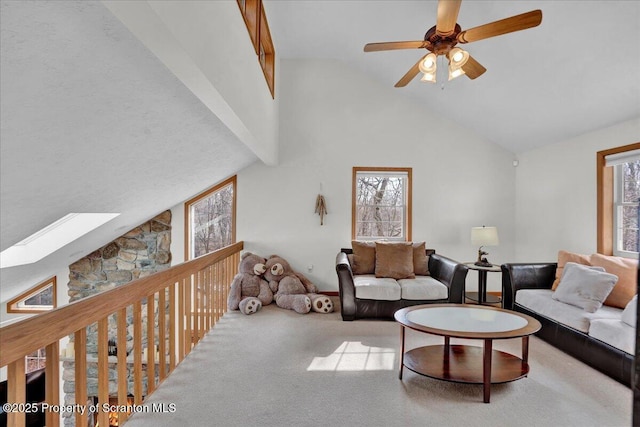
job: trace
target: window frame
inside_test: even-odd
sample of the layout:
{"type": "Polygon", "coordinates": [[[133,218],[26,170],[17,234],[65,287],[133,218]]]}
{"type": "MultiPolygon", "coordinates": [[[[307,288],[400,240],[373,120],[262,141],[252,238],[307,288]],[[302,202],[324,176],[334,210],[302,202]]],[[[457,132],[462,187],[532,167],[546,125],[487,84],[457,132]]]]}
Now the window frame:
{"type": "Polygon", "coordinates": [[[262,0],[236,0],[247,29],[261,68],[273,99],[275,99],[275,50],[262,0]]]}
{"type": "Polygon", "coordinates": [[[35,313],[33,314],[49,311],[57,307],[57,279],[55,275],[22,293],[7,302],[7,306],[6,307],[7,313],[35,313]],[[51,286],[52,290],[52,305],[44,305],[40,306],[34,305],[21,305],[19,304],[35,296],[51,286]]]}
{"type": "Polygon", "coordinates": [[[638,206],[638,202],[624,202],[624,190],[625,184],[622,164],[619,165],[613,166],[614,170],[613,206],[613,232],[612,230],[613,242],[612,247],[613,255],[628,258],[638,258],[638,252],[621,249],[620,250],[621,244],[620,242],[624,235],[624,230],[620,224],[620,220],[622,214],[621,210],[625,207],[635,207],[635,211],[637,212],[638,206]]]}
{"type": "Polygon", "coordinates": [[[352,240],[366,240],[411,241],[412,239],[412,168],[408,167],[353,167],[352,172],[352,240]],[[406,174],[407,178],[406,187],[406,191],[404,195],[404,238],[369,237],[371,238],[362,237],[358,237],[356,231],[357,217],[356,219],[357,205],[357,181],[359,173],[366,173],[370,174],[375,172],[386,173],[406,174]]]}
{"type": "Polygon", "coordinates": [[[640,142],[599,151],[596,154],[597,196],[597,252],[606,255],[614,255],[614,227],[615,223],[614,214],[614,181],[615,179],[613,166],[606,166],[606,156],[640,149],[640,142]]]}
{"type": "Polygon", "coordinates": [[[224,180],[189,200],[184,203],[184,219],[185,227],[184,238],[185,242],[184,255],[185,261],[193,259],[191,251],[191,243],[192,239],[191,230],[191,206],[196,203],[208,197],[214,193],[231,184],[233,194],[232,207],[232,211],[231,215],[232,219],[231,244],[236,243],[236,224],[237,196],[237,174],[231,177],[224,180]]]}

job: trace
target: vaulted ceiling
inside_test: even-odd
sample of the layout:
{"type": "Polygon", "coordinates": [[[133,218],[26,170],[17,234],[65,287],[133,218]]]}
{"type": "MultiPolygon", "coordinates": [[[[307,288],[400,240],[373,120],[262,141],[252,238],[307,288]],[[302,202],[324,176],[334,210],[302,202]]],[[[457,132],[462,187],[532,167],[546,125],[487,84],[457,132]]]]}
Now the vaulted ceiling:
{"type": "MultiPolygon", "coordinates": [[[[86,1],[2,1],[0,13],[0,120],[1,246],[3,250],[70,212],[122,212],[118,218],[34,265],[1,269],[0,300],[5,301],[26,285],[32,285],[121,234],[257,160],[257,156],[100,2],[86,1]]],[[[466,45],[470,53],[489,70],[473,82],[463,76],[444,85],[428,85],[415,80],[397,92],[516,153],[570,138],[585,132],[640,116],[640,1],[495,1],[463,0],[458,22],[465,29],[534,9],[543,9],[543,21],[539,27],[466,45]]],[[[320,58],[339,60],[390,88],[425,52],[416,50],[364,53],[363,45],[372,41],[419,40],[436,21],[437,1],[335,1],[263,0],[279,59],[320,58]]]]}
{"type": "MultiPolygon", "coordinates": [[[[429,108],[437,111],[490,140],[516,153],[563,140],[597,129],[640,116],[640,1],[578,1],[570,0],[542,1],[503,1],[463,0],[457,21],[464,30],[535,9],[542,9],[543,19],[539,27],[462,45],[479,62],[487,68],[487,72],[473,81],[463,76],[442,85],[420,82],[417,76],[407,87],[394,89],[429,108]]],[[[437,1],[326,1],[264,0],[277,54],[281,58],[330,58],[343,61],[391,88],[426,51],[418,49],[363,53],[365,43],[390,41],[421,40],[436,21],[437,1]]]]}

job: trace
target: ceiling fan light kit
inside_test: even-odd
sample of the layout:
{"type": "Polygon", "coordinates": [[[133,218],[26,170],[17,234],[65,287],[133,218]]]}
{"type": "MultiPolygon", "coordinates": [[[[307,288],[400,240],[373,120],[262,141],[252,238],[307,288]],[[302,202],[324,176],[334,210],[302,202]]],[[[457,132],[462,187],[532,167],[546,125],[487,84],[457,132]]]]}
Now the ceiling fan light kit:
{"type": "Polygon", "coordinates": [[[459,11],[462,0],[439,0],[438,5],[436,25],[428,30],[422,41],[408,41],[373,43],[366,44],[363,51],[368,52],[391,50],[423,48],[431,52],[424,56],[396,83],[394,87],[404,87],[421,72],[424,73],[420,81],[436,83],[437,56],[445,56],[449,59],[448,74],[448,79],[451,80],[464,74],[472,80],[486,72],[486,68],[477,61],[466,51],[455,46],[459,43],[464,44],[530,28],[540,25],[542,18],[542,10],[535,10],[486,24],[463,31],[457,21],[459,11]]]}

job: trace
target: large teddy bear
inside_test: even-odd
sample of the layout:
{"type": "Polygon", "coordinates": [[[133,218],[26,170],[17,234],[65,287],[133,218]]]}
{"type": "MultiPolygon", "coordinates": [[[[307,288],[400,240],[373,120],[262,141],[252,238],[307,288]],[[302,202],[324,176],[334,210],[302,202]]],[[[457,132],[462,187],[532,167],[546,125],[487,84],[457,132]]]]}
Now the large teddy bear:
{"type": "Polygon", "coordinates": [[[290,309],[302,314],[307,313],[312,309],[317,312],[322,313],[328,313],[333,311],[333,304],[330,298],[325,295],[317,294],[317,289],[315,285],[303,275],[294,271],[286,260],[277,255],[271,255],[266,262],[266,270],[264,276],[269,282],[269,286],[274,295],[275,302],[280,308],[290,309]]]}
{"type": "Polygon", "coordinates": [[[242,254],[239,266],[239,272],[232,281],[228,298],[228,310],[239,310],[244,314],[252,314],[261,309],[263,305],[269,305],[273,300],[273,294],[268,283],[262,276],[265,272],[265,259],[250,252],[246,252],[242,254]]]}

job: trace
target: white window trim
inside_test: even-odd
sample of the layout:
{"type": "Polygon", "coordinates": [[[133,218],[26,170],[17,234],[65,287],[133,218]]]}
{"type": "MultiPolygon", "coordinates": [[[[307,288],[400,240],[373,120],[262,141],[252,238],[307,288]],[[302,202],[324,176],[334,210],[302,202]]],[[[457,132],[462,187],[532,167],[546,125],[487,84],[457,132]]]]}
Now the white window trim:
{"type": "Polygon", "coordinates": [[[621,249],[621,240],[623,237],[623,230],[621,226],[619,226],[622,216],[622,208],[624,207],[633,206],[638,207],[638,203],[628,202],[623,202],[623,181],[624,181],[622,164],[631,161],[640,160],[640,158],[625,159],[625,162],[621,162],[614,164],[614,177],[613,224],[613,255],[628,258],[638,258],[638,251],[629,251],[621,249]]]}

